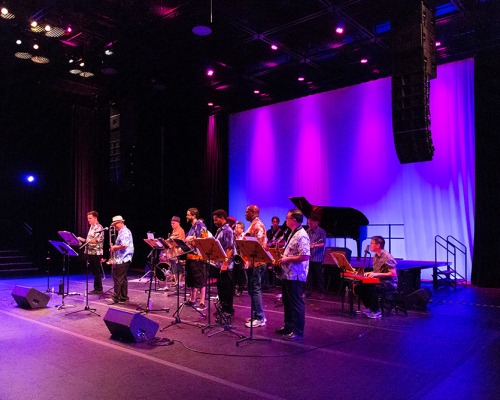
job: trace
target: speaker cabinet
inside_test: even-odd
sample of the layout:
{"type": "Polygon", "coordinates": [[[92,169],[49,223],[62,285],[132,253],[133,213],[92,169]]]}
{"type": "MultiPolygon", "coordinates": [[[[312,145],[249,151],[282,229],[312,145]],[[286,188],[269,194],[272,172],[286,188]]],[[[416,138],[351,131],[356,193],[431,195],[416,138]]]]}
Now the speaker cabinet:
{"type": "Polygon", "coordinates": [[[433,12],[428,5],[428,1],[414,0],[394,2],[392,24],[392,116],[395,148],[399,160],[401,164],[433,160],[434,148],[431,135],[430,102],[430,79],[436,78],[435,17],[433,12]]]}
{"type": "Polygon", "coordinates": [[[155,336],[159,328],[159,324],[138,313],[109,308],[104,318],[104,321],[110,332],[113,337],[128,342],[141,342],[153,339],[155,336]]]}
{"type": "Polygon", "coordinates": [[[410,294],[405,297],[405,301],[407,308],[419,310],[425,310],[430,299],[432,295],[432,293],[430,289],[426,287],[426,288],[416,290],[416,291],[410,294]]]}
{"type": "Polygon", "coordinates": [[[50,296],[33,288],[26,287],[20,286],[16,286],[13,290],[11,294],[14,299],[20,308],[31,309],[45,308],[50,300],[50,296]]]}

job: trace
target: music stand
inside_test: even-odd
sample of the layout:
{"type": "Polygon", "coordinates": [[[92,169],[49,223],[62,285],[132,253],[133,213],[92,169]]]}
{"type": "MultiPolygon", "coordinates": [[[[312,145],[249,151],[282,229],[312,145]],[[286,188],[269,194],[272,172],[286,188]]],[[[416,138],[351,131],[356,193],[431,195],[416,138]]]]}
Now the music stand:
{"type": "MultiPolygon", "coordinates": [[[[62,294],[61,292],[62,298],[61,305],[55,306],[59,310],[68,307],[77,307],[74,305],[66,305],[64,300],[67,295],[65,292],[64,282],[65,280],[65,276],[67,268],[68,257],[73,256],[79,256],[76,252],[64,242],[58,241],[49,240],[49,242],[59,253],[63,255],[62,282],[63,283],[62,294]]],[[[69,278],[68,281],[69,284],[69,278]]]]}
{"type": "Polygon", "coordinates": [[[199,251],[202,257],[205,262],[205,266],[207,283],[208,295],[208,323],[202,329],[202,334],[208,329],[215,325],[211,325],[211,305],[210,298],[211,286],[209,266],[214,262],[224,262],[227,256],[219,241],[213,237],[209,237],[205,238],[194,238],[194,245],[199,251]]]}
{"type": "MultiPolygon", "coordinates": [[[[254,269],[256,262],[268,264],[272,262],[272,257],[268,251],[266,251],[258,241],[249,238],[241,240],[236,240],[236,244],[238,249],[238,253],[243,259],[250,260],[250,268],[254,269]]],[[[236,342],[237,347],[241,343],[247,340],[253,341],[251,340],[271,341],[272,340],[267,338],[255,339],[253,337],[253,302],[251,299],[250,316],[250,336],[241,339],[236,342]]],[[[249,281],[249,292],[253,296],[254,282],[253,273],[251,273],[249,281]]]]}
{"type": "MultiPolygon", "coordinates": [[[[58,231],[59,236],[64,240],[67,245],[75,247],[79,247],[81,244],[79,240],[72,232],[64,231],[58,231]]],[[[69,264],[68,262],[67,275],[67,291],[66,296],[79,295],[81,295],[81,293],[73,292],[72,294],[69,290],[69,274],[70,276],[69,268],[69,264]]]]}
{"type": "Polygon", "coordinates": [[[144,239],[145,242],[152,247],[153,254],[152,259],[153,274],[150,278],[149,290],[144,291],[148,292],[148,296],[145,308],[139,306],[136,310],[140,311],[146,314],[152,311],[162,311],[169,312],[170,310],[169,308],[155,309],[151,309],[149,308],[151,297],[152,286],[153,278],[155,281],[155,291],[156,289],[156,278],[157,280],[156,273],[157,263],[155,263],[156,258],[155,255],[157,250],[165,248],[164,247],[161,242],[156,239],[144,239]]]}
{"type": "Polygon", "coordinates": [[[90,242],[87,242],[82,245],[81,245],[79,249],[84,249],[85,258],[86,270],[86,285],[85,294],[86,292],[85,298],[86,300],[84,309],[71,312],[66,314],[67,315],[84,311],[88,311],[93,314],[99,316],[101,315],[97,313],[95,308],[91,308],[89,307],[88,298],[88,283],[89,269],[89,265],[87,247],[90,242]]]}
{"type": "MultiPolygon", "coordinates": [[[[177,295],[177,306],[176,310],[172,315],[176,318],[170,324],[160,329],[160,332],[162,332],[171,326],[182,323],[189,325],[196,326],[201,326],[195,323],[187,322],[181,320],[180,315],[184,307],[188,306],[192,308],[202,316],[205,315],[193,306],[186,304],[186,284],[184,287],[185,293],[184,302],[180,303],[180,286],[178,283],[176,297],[177,295]]],[[[169,239],[169,246],[180,248],[173,252],[177,255],[167,260],[176,259],[186,254],[192,253],[194,250],[189,247],[183,240],[175,238],[176,239],[169,239]],[[170,243],[172,241],[176,244],[170,243]]],[[[179,282],[180,269],[178,267],[177,272],[177,281],[179,282]]]]}

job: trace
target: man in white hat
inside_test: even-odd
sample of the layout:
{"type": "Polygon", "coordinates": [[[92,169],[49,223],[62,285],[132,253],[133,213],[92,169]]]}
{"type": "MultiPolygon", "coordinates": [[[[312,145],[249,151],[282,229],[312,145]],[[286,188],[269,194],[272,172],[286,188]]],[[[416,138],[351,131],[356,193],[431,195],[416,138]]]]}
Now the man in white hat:
{"type": "Polygon", "coordinates": [[[123,217],[119,215],[113,217],[112,224],[118,232],[115,243],[111,245],[110,252],[114,254],[114,258],[115,262],[113,270],[114,291],[113,298],[108,300],[113,303],[122,303],[129,300],[128,293],[127,271],[131,263],[134,251],[133,238],[130,230],[125,226],[123,217]]]}

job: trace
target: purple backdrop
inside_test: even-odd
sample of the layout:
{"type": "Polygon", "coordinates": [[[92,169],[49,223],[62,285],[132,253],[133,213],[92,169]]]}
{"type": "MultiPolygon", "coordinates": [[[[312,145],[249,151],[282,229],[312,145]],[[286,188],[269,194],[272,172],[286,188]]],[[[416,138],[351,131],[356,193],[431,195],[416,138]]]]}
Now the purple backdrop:
{"type": "MultiPolygon", "coordinates": [[[[436,151],[432,162],[401,165],[396,154],[392,135],[391,78],[383,79],[235,114],[230,117],[229,142],[229,213],[243,221],[245,206],[256,203],[261,209],[261,216],[267,227],[273,215],[278,215],[282,220],[292,206],[289,196],[305,196],[313,205],[323,205],[353,207],[364,213],[372,224],[405,224],[394,228],[392,236],[405,238],[391,242],[391,250],[395,257],[416,260],[434,260],[435,235],[452,236],[465,245],[468,252],[467,265],[471,265],[473,244],[474,201],[475,197],[473,63],[472,59],[439,66],[437,79],[431,80],[431,113],[432,135],[436,151]]],[[[388,228],[384,226],[370,226],[368,236],[378,234],[388,237],[388,228]]],[[[462,257],[457,264],[458,271],[464,273],[465,258],[462,257]]],[[[343,240],[331,240],[328,245],[343,245],[343,240]]],[[[348,240],[347,245],[356,253],[354,241],[348,240]]],[[[424,271],[423,278],[430,278],[430,271],[424,271]]],[[[439,250],[439,259],[446,256],[439,250]]]]}

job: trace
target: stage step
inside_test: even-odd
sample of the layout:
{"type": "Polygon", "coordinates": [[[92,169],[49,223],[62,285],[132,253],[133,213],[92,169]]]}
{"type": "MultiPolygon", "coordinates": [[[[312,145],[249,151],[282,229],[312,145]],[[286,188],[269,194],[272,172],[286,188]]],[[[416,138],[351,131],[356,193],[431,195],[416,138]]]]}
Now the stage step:
{"type": "Polygon", "coordinates": [[[19,250],[9,249],[0,250],[0,277],[13,276],[30,275],[38,272],[38,267],[35,266],[31,258],[23,254],[19,250]]]}

